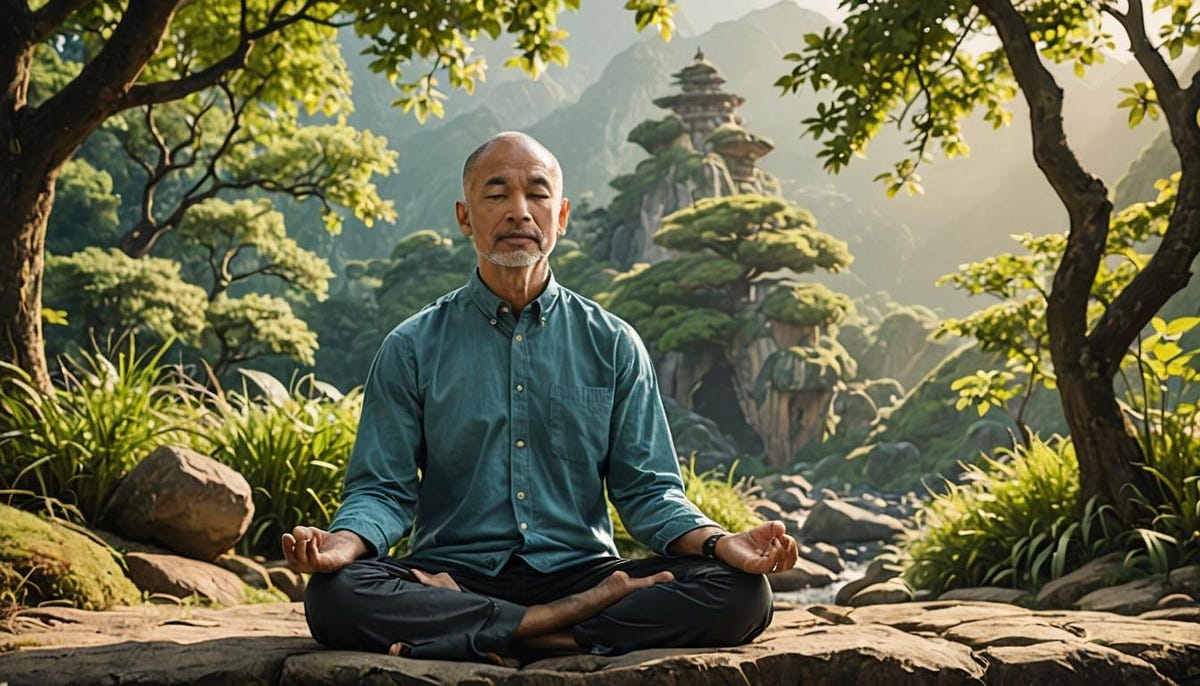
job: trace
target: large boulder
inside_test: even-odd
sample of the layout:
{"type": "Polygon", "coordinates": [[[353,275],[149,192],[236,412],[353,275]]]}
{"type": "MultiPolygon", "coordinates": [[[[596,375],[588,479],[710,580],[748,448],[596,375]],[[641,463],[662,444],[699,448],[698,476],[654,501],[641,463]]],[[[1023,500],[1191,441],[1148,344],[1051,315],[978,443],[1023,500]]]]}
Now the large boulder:
{"type": "Polygon", "coordinates": [[[853,607],[861,607],[871,605],[905,603],[913,601],[914,597],[912,589],[901,579],[897,577],[875,584],[869,585],[851,596],[846,603],[853,607]]]}
{"type": "Polygon", "coordinates": [[[65,601],[74,607],[91,610],[103,610],[118,605],[129,605],[141,601],[138,589],[125,575],[116,561],[111,550],[87,537],[60,524],[5,505],[0,505],[0,599],[8,599],[19,604],[33,605],[50,601],[65,601]]]}
{"type": "Polygon", "coordinates": [[[254,511],[251,488],[240,474],[208,457],[185,448],[164,446],[154,451],[131,470],[114,492],[107,509],[107,518],[117,532],[130,538],[155,542],[177,553],[200,560],[211,561],[231,547],[247,530],[254,511]]]}
{"type": "Polygon", "coordinates": [[[873,559],[865,571],[863,576],[847,583],[836,593],[835,604],[840,605],[849,605],[851,600],[856,594],[865,589],[898,577],[902,570],[902,566],[894,560],[882,557],[873,559]]]}
{"type": "Polygon", "coordinates": [[[1167,577],[1161,574],[1144,577],[1124,584],[1097,589],[1079,599],[1075,605],[1077,609],[1110,612],[1129,615],[1134,615],[1156,609],[1158,600],[1167,594],[1167,577]]]}
{"type": "Polygon", "coordinates": [[[768,501],[774,503],[782,512],[789,513],[805,509],[813,504],[813,501],[807,497],[806,493],[797,488],[792,487],[779,490],[772,491],[767,495],[768,501]]]}
{"type": "Polygon", "coordinates": [[[801,558],[791,570],[769,574],[767,578],[774,592],[789,592],[807,588],[823,587],[834,583],[838,578],[836,573],[816,563],[801,558]]]}
{"type": "Polygon", "coordinates": [[[212,563],[235,574],[251,587],[263,590],[271,588],[272,584],[269,569],[252,559],[237,555],[227,553],[217,557],[212,563]]]}
{"type": "Polygon", "coordinates": [[[813,562],[825,568],[838,573],[842,572],[846,566],[837,547],[827,543],[816,542],[811,545],[803,544],[798,544],[798,553],[800,558],[813,562]]]}
{"type": "Polygon", "coordinates": [[[195,595],[210,602],[222,605],[236,605],[246,602],[245,584],[237,574],[212,564],[180,556],[145,553],[128,553],[126,560],[130,575],[139,588],[150,593],[165,594],[181,600],[195,595]]]}
{"type": "Polygon", "coordinates": [[[891,541],[903,532],[904,527],[900,520],[887,515],[875,513],[839,500],[826,499],[821,501],[813,508],[800,531],[804,541],[842,542],[891,541]]]}
{"type": "Polygon", "coordinates": [[[306,584],[303,576],[285,566],[277,566],[269,569],[270,580],[273,587],[285,594],[291,601],[302,601],[306,584]]]}
{"type": "Polygon", "coordinates": [[[1035,598],[1035,606],[1045,608],[1070,608],[1081,598],[1091,592],[1104,586],[1123,570],[1123,554],[1118,552],[1092,560],[1074,571],[1044,585],[1035,598]]]}
{"type": "Polygon", "coordinates": [[[1171,594],[1185,594],[1193,598],[1200,598],[1200,565],[1193,565],[1174,569],[1168,574],[1167,591],[1171,594]]]}
{"type": "Polygon", "coordinates": [[[797,474],[772,474],[757,479],[756,483],[768,499],[774,500],[771,494],[777,491],[782,491],[793,488],[797,489],[804,494],[809,494],[813,488],[812,483],[802,476],[797,474]]]}

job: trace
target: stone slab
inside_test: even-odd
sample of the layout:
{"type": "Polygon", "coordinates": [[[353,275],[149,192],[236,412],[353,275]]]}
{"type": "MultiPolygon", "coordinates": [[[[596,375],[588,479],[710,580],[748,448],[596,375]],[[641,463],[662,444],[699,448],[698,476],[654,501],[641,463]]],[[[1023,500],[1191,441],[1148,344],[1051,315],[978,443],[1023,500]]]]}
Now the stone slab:
{"type": "Polygon", "coordinates": [[[222,609],[146,605],[100,613],[52,607],[24,610],[0,628],[0,679],[11,686],[109,683],[174,685],[195,683],[312,686],[319,684],[464,684],[522,686],[672,684],[678,686],[805,683],[818,686],[994,683],[1007,684],[1194,683],[1200,666],[1200,635],[1194,623],[1134,618],[1095,612],[1033,612],[1002,604],[937,601],[853,609],[824,606],[778,606],[772,627],[752,644],[732,648],[699,650],[646,650],[615,657],[580,655],[545,659],[516,668],[478,664],[423,661],[365,653],[324,650],[309,637],[301,603],[281,603],[222,609]],[[1003,645],[1023,626],[1032,642],[1026,645],[1003,645]]]}

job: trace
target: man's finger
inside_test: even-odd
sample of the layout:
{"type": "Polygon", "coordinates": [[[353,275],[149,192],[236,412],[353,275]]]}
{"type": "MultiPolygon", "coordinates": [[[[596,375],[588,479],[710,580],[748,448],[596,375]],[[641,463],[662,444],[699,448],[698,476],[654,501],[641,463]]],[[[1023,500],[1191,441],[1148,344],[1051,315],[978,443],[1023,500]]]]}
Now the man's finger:
{"type": "Polygon", "coordinates": [[[296,541],[293,535],[289,533],[284,533],[281,537],[281,545],[282,551],[289,565],[295,565],[295,555],[294,550],[296,541]]]}
{"type": "Polygon", "coordinates": [[[786,566],[783,571],[794,568],[798,560],[798,545],[795,539],[788,535],[785,539],[786,543],[785,556],[785,562],[786,566]]]}
{"type": "Polygon", "coordinates": [[[315,565],[320,553],[320,551],[316,537],[312,537],[307,540],[305,546],[306,553],[310,564],[315,565]]]}

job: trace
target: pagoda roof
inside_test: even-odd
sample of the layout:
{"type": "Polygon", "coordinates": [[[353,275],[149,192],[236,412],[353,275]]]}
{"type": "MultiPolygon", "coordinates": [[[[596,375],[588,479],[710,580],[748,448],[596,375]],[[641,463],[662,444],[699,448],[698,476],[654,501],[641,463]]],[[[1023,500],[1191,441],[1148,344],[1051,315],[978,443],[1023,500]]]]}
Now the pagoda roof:
{"type": "Polygon", "coordinates": [[[702,90],[717,91],[721,85],[727,81],[720,75],[716,67],[706,59],[701,49],[698,48],[692,64],[673,74],[676,84],[681,86],[685,91],[702,90]]]}
{"type": "Polygon", "coordinates": [[[652,101],[657,106],[668,109],[673,109],[678,106],[687,104],[720,105],[729,104],[736,108],[746,101],[739,95],[727,93],[711,92],[688,92],[657,98],[652,101]]]}
{"type": "Polygon", "coordinates": [[[726,123],[718,127],[707,137],[707,141],[719,152],[737,157],[743,157],[758,158],[770,152],[774,147],[773,143],[768,139],[753,133],[736,124],[726,123]]]}

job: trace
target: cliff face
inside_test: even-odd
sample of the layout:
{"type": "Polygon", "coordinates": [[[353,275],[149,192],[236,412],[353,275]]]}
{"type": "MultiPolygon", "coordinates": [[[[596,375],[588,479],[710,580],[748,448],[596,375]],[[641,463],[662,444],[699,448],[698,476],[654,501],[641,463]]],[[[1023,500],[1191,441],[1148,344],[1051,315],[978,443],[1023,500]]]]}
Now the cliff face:
{"type": "Polygon", "coordinates": [[[779,182],[770,174],[756,167],[756,161],[774,148],[770,141],[743,128],[738,109],[746,101],[741,96],[723,91],[724,79],[714,65],[698,49],[692,63],[672,76],[680,92],[653,100],[655,105],[672,111],[662,120],[646,120],[633,129],[627,139],[643,148],[651,157],[639,163],[634,173],[618,177],[609,184],[619,192],[609,209],[611,226],[609,241],[598,253],[624,270],[639,262],[653,263],[670,257],[669,252],[651,240],[665,216],[691,205],[698,199],[748,193],[779,196],[779,182]]]}

